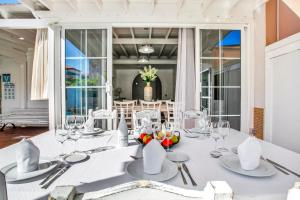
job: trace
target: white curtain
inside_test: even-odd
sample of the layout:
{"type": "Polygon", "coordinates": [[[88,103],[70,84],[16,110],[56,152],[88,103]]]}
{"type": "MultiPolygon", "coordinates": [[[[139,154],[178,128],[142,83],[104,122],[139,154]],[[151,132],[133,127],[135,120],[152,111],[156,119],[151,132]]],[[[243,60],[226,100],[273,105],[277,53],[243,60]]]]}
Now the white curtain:
{"type": "MultiPolygon", "coordinates": [[[[185,28],[179,29],[178,44],[177,68],[176,79],[175,100],[177,105],[176,106],[177,111],[174,112],[178,114],[178,111],[185,111],[190,110],[195,108],[196,90],[196,80],[195,57],[195,40],[194,29],[185,28]]],[[[188,125],[186,121],[185,126],[190,126],[188,125]]]]}
{"type": "Polygon", "coordinates": [[[43,100],[48,99],[48,30],[46,29],[37,29],[35,45],[33,63],[32,75],[31,88],[31,100],[43,100]]]}

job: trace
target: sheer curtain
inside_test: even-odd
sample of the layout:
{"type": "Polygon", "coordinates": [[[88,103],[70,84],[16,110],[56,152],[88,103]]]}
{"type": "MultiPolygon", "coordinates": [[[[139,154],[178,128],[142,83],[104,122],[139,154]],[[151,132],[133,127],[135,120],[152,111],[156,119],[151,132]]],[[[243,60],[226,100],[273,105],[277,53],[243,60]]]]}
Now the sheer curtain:
{"type": "Polygon", "coordinates": [[[33,63],[32,75],[31,88],[31,100],[43,100],[48,99],[48,30],[46,29],[37,29],[35,44],[33,63]]]}
{"type": "Polygon", "coordinates": [[[176,79],[175,100],[177,105],[176,106],[177,112],[175,111],[178,115],[178,111],[184,111],[196,108],[195,107],[196,89],[196,80],[195,57],[195,40],[194,29],[184,28],[180,29],[179,28],[178,45],[177,68],[176,79]]]}

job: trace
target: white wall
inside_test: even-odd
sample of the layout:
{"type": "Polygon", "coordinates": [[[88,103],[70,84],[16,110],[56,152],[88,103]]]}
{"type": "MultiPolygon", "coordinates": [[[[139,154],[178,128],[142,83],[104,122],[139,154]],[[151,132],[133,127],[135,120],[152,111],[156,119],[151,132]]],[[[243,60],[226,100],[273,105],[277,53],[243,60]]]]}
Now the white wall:
{"type": "MultiPolygon", "coordinates": [[[[48,108],[48,100],[36,101],[30,101],[31,81],[32,68],[33,56],[33,50],[29,48],[29,51],[22,57],[16,56],[16,58],[12,58],[4,56],[0,56],[0,74],[7,74],[5,73],[11,74],[11,82],[15,84],[15,100],[5,100],[3,92],[2,91],[2,113],[7,113],[17,108],[48,108]]],[[[1,90],[3,91],[3,86],[1,90]]]]}
{"type": "MultiPolygon", "coordinates": [[[[139,74],[139,70],[143,68],[139,67],[132,67],[128,68],[124,66],[117,66],[119,67],[114,67],[113,71],[114,81],[114,88],[121,88],[122,90],[121,97],[123,97],[127,99],[132,99],[132,84],[135,77],[139,74]]],[[[157,76],[158,75],[161,81],[162,85],[162,98],[165,99],[174,99],[175,93],[175,85],[176,79],[175,75],[176,71],[176,64],[175,66],[165,67],[162,68],[156,67],[158,70],[157,76]],[[166,97],[164,96],[167,95],[166,97]]]]}
{"type": "Polygon", "coordinates": [[[24,74],[25,70],[25,60],[23,60],[23,63],[19,61],[17,61],[11,58],[1,56],[0,59],[0,74],[11,74],[11,82],[15,84],[15,99],[11,99],[5,100],[4,97],[4,92],[3,82],[2,85],[2,113],[6,113],[16,108],[21,108],[25,106],[25,100],[24,102],[25,95],[24,91],[26,90],[24,82],[25,82],[25,78],[24,74]]]}
{"type": "Polygon", "coordinates": [[[255,79],[254,86],[254,105],[255,107],[264,108],[265,106],[265,50],[266,36],[265,9],[265,5],[263,5],[257,9],[254,16],[255,17],[254,22],[254,76],[254,81],[255,79]]]}

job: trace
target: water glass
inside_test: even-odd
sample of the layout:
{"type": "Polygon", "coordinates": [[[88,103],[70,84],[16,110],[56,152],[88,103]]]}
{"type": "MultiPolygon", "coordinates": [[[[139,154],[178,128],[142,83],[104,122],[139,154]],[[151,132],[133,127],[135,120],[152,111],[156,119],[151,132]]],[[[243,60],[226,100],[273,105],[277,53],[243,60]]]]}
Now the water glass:
{"type": "Polygon", "coordinates": [[[76,125],[76,128],[80,130],[81,129],[83,129],[85,122],[85,117],[83,116],[76,116],[76,123],[75,121],[76,125]]]}
{"type": "Polygon", "coordinates": [[[75,116],[71,115],[68,115],[66,118],[66,122],[65,124],[66,128],[70,131],[68,132],[72,132],[75,128],[76,124],[76,120],[75,116]]]}
{"type": "Polygon", "coordinates": [[[74,142],[74,152],[78,151],[77,150],[77,142],[81,136],[81,132],[77,130],[78,131],[73,131],[69,132],[69,135],[68,135],[71,141],[72,139],[74,142]]]}
{"type": "Polygon", "coordinates": [[[61,144],[62,148],[62,150],[59,156],[61,157],[65,156],[64,149],[64,143],[68,138],[68,134],[67,130],[62,129],[62,127],[56,127],[55,132],[55,137],[57,141],[61,144]]]}
{"type": "Polygon", "coordinates": [[[217,143],[220,138],[221,138],[221,134],[220,134],[218,126],[218,122],[211,122],[210,125],[210,135],[211,137],[214,141],[215,142],[214,149],[215,152],[219,152],[217,150],[217,143]]]}
{"type": "Polygon", "coordinates": [[[226,120],[220,120],[218,123],[218,130],[221,136],[222,140],[222,146],[217,150],[222,151],[224,152],[229,151],[226,147],[225,149],[225,139],[230,133],[230,122],[226,120]]]}

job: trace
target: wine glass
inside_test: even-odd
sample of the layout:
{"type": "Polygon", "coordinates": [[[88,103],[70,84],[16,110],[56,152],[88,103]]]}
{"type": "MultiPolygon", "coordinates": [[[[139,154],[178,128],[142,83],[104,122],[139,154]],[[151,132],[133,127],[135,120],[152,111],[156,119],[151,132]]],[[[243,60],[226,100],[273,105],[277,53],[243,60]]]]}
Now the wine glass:
{"type": "Polygon", "coordinates": [[[221,136],[222,140],[222,145],[218,150],[222,152],[225,152],[230,151],[226,148],[225,147],[224,142],[225,144],[225,139],[230,133],[230,122],[226,120],[220,120],[218,123],[218,130],[221,136]]]}
{"type": "Polygon", "coordinates": [[[220,153],[217,149],[217,143],[220,138],[221,138],[221,134],[220,134],[218,126],[218,122],[211,122],[210,125],[210,135],[212,139],[213,139],[215,143],[214,146],[214,150],[210,152],[212,153],[210,154],[220,153]]]}
{"type": "Polygon", "coordinates": [[[55,130],[55,137],[57,141],[61,144],[62,148],[62,150],[59,156],[60,158],[61,156],[61,158],[65,156],[64,149],[64,143],[68,138],[68,134],[67,130],[64,130],[61,126],[57,126],[55,130]]]}
{"type": "Polygon", "coordinates": [[[69,135],[68,135],[70,139],[74,141],[74,152],[72,153],[75,153],[77,149],[77,142],[81,136],[81,131],[77,130],[78,131],[73,131],[69,132],[69,135]]]}
{"type": "Polygon", "coordinates": [[[84,116],[76,116],[76,123],[75,121],[76,125],[76,128],[80,130],[81,129],[83,128],[85,123],[85,119],[84,116]]]}
{"type": "Polygon", "coordinates": [[[71,115],[68,115],[66,118],[66,123],[65,125],[69,132],[72,132],[74,129],[76,125],[76,120],[75,116],[71,115]]]}
{"type": "Polygon", "coordinates": [[[163,130],[164,138],[168,140],[166,140],[167,142],[167,150],[165,151],[170,152],[170,141],[173,135],[173,123],[166,121],[164,124],[164,130],[165,128],[164,132],[163,130]]]}

